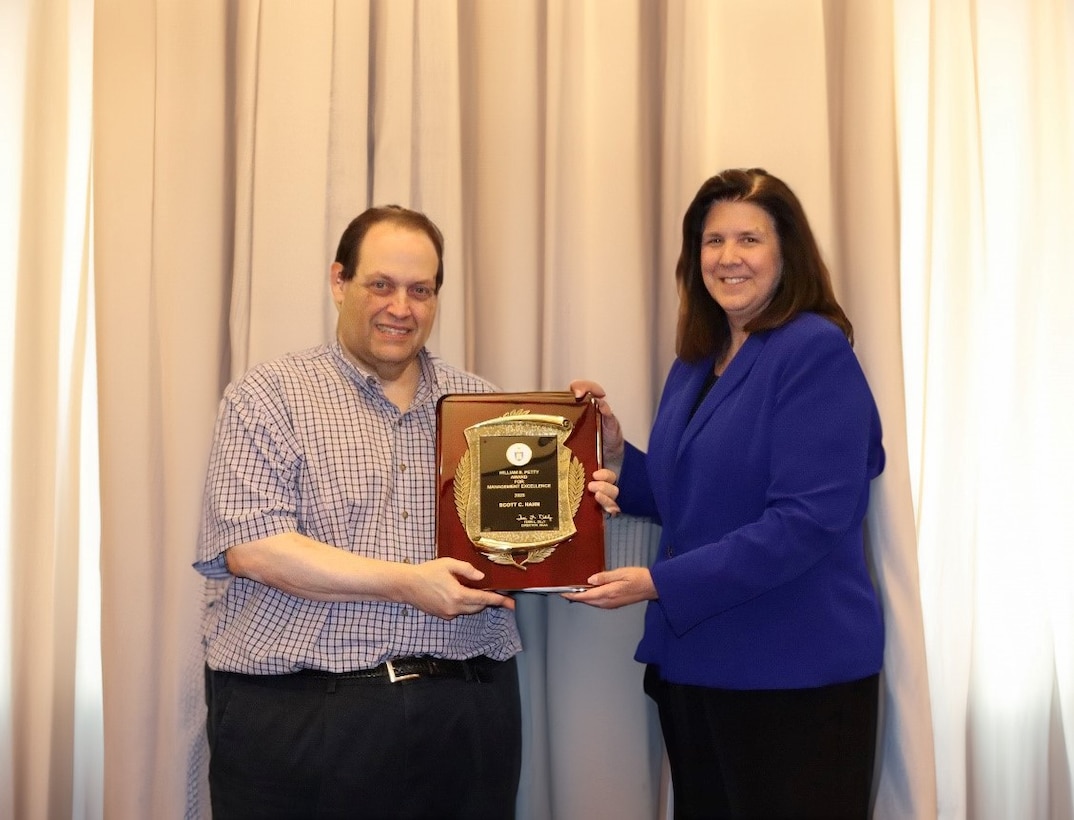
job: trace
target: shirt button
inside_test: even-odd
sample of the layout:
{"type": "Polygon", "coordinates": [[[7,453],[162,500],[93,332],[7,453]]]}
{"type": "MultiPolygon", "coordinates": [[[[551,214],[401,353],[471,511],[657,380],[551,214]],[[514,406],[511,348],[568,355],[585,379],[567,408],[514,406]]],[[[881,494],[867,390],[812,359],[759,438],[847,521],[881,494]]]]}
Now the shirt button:
{"type": "Polygon", "coordinates": [[[668,546],[666,550],[666,553],[669,558],[674,556],[674,550],[673,546],[669,545],[668,546]]]}
{"type": "Polygon", "coordinates": [[[400,464],[399,467],[399,471],[401,472],[405,472],[407,468],[407,464],[400,464]]]}
{"type": "Polygon", "coordinates": [[[408,512],[404,510],[401,515],[404,520],[408,519],[409,518],[409,514],[408,512]]]}

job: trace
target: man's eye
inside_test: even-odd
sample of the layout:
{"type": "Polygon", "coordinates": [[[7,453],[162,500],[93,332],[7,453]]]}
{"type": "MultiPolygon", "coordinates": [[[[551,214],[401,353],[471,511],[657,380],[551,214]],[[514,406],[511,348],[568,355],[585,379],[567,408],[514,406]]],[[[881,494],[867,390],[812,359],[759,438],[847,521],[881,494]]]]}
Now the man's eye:
{"type": "Polygon", "coordinates": [[[434,293],[433,289],[426,286],[416,286],[411,288],[411,294],[415,299],[424,300],[431,298],[434,293]]]}
{"type": "Polygon", "coordinates": [[[390,290],[390,286],[387,282],[381,281],[373,281],[369,286],[372,290],[384,292],[390,290]]]}

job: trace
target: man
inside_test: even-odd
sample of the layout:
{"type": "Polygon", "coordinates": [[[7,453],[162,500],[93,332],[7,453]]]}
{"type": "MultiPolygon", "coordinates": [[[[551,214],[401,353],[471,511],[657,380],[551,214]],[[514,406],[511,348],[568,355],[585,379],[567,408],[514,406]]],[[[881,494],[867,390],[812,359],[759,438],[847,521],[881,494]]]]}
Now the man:
{"type": "Polygon", "coordinates": [[[489,392],[492,386],[435,358],[423,347],[433,326],[443,274],[443,239],[437,227],[423,214],[393,206],[364,211],[344,231],[329,278],[338,314],[336,342],[259,365],[226,390],[220,407],[208,471],[197,570],[211,580],[205,630],[211,801],[215,820],[237,817],[511,817],[520,770],[520,708],[515,654],[521,649],[510,598],[463,585],[484,575],[468,562],[435,557],[435,407],[444,393],[489,392]]]}

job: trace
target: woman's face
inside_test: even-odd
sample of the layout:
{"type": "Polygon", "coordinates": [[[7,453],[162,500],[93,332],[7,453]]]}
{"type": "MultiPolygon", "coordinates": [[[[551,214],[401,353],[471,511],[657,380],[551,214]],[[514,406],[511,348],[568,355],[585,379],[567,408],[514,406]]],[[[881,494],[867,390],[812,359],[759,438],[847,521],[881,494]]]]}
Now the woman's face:
{"type": "Polygon", "coordinates": [[[724,311],[732,328],[740,331],[770,303],[782,274],[782,257],[779,239],[773,219],[764,209],[752,203],[739,201],[716,201],[710,208],[703,224],[700,259],[703,278],[707,291],[724,311]]]}

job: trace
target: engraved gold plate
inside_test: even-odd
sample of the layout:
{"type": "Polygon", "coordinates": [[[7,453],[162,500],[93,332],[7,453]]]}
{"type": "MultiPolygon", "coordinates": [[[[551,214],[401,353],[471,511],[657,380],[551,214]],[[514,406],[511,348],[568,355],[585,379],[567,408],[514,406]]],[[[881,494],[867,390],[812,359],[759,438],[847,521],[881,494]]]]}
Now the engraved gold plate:
{"type": "Polygon", "coordinates": [[[521,408],[465,428],[467,448],[459,460],[454,487],[456,510],[468,536],[481,554],[495,563],[512,565],[524,569],[527,564],[542,562],[556,551],[554,546],[575,535],[576,527],[574,521],[585,487],[585,468],[565,444],[572,431],[572,421],[562,416],[537,414],[521,408]]]}

